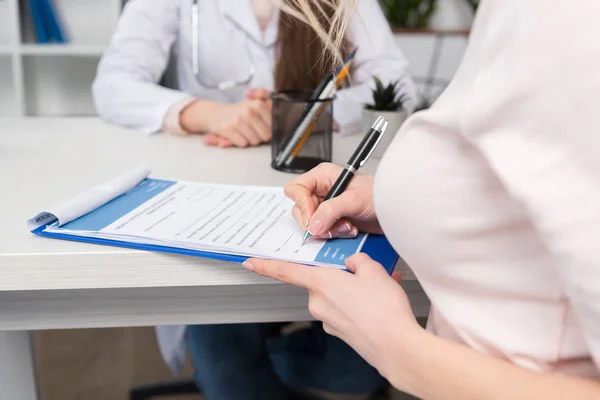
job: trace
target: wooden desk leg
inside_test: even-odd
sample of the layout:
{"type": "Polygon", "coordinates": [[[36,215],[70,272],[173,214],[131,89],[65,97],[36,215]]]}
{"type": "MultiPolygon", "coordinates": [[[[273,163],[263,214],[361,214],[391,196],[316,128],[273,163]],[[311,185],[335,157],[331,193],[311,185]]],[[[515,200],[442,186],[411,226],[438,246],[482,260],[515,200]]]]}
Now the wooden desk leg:
{"type": "Polygon", "coordinates": [[[35,370],[34,355],[29,332],[25,331],[0,331],[0,400],[37,400],[37,386],[35,370]]]}

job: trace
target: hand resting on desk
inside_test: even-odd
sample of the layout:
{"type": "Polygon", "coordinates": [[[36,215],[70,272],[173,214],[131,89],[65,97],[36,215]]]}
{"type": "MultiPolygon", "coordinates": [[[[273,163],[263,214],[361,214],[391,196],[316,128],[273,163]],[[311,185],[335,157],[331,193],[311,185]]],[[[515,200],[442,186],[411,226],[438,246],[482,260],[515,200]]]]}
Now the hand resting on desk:
{"type": "Polygon", "coordinates": [[[223,147],[242,147],[255,146],[269,141],[271,137],[271,102],[268,96],[270,91],[263,89],[250,89],[247,94],[247,98],[239,103],[229,104],[203,100],[197,100],[183,110],[180,117],[181,126],[188,132],[206,132],[204,140],[207,145],[223,147]]]}

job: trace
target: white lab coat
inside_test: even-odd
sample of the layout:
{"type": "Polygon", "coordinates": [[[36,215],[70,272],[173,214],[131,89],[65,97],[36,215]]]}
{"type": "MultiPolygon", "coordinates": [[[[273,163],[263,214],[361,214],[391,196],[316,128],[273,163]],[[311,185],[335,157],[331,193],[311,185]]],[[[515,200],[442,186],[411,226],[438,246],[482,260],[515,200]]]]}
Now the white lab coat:
{"type": "MultiPolygon", "coordinates": [[[[191,24],[191,0],[130,0],[125,7],[114,36],[100,62],[92,90],[97,109],[101,117],[113,123],[149,133],[160,131],[166,111],[174,104],[191,96],[225,102],[236,102],[244,98],[244,87],[223,91],[205,88],[197,82],[192,69],[191,24]],[[176,55],[178,90],[161,87],[158,83],[168,63],[173,43],[176,55]]],[[[273,73],[279,14],[277,10],[263,37],[249,0],[199,0],[200,70],[204,79],[214,83],[245,75],[247,70],[254,64],[256,72],[249,86],[274,89],[273,73]]],[[[407,61],[395,44],[390,28],[376,0],[358,0],[358,14],[349,23],[348,38],[358,49],[353,65],[352,87],[339,91],[334,104],[334,118],[342,130],[353,129],[360,122],[362,105],[371,101],[372,76],[376,75],[385,81],[400,80],[404,91],[408,96],[408,108],[414,108],[417,100],[417,91],[407,71],[407,61]]],[[[185,358],[184,326],[158,328],[158,337],[161,350],[172,371],[178,373],[185,358]]]]}

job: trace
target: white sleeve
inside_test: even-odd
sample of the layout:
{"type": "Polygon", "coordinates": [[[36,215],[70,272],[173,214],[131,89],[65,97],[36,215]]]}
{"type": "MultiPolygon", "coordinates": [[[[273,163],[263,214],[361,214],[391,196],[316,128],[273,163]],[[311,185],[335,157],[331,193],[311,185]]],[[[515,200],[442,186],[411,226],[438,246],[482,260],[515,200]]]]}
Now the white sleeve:
{"type": "Polygon", "coordinates": [[[97,110],[101,117],[113,123],[150,133],[160,130],[165,115],[170,106],[189,97],[186,93],[162,87],[158,84],[169,60],[171,47],[176,38],[179,27],[179,1],[171,0],[130,0],[125,7],[109,46],[100,60],[96,78],[92,87],[93,95],[97,110]]]}
{"type": "Polygon", "coordinates": [[[361,111],[365,104],[373,102],[371,90],[374,86],[373,76],[378,76],[384,83],[399,80],[402,88],[402,93],[406,93],[408,111],[412,112],[418,103],[418,94],[417,89],[408,71],[408,63],[404,55],[395,43],[394,36],[379,4],[376,0],[359,0],[357,11],[349,23],[347,34],[348,39],[353,46],[358,48],[352,67],[352,87],[338,91],[334,107],[334,118],[343,130],[343,126],[354,125],[361,117],[361,111]]]}

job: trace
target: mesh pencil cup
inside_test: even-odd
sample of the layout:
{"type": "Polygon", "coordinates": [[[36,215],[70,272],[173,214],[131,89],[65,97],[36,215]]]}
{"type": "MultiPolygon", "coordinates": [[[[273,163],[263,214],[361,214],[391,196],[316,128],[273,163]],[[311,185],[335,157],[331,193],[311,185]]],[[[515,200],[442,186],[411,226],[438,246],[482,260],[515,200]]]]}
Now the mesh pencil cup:
{"type": "Polygon", "coordinates": [[[332,156],[333,108],[333,101],[335,97],[313,100],[311,91],[280,91],[271,94],[272,103],[272,139],[271,143],[272,155],[272,167],[278,170],[291,173],[303,173],[308,171],[323,162],[331,162],[332,156]]]}

